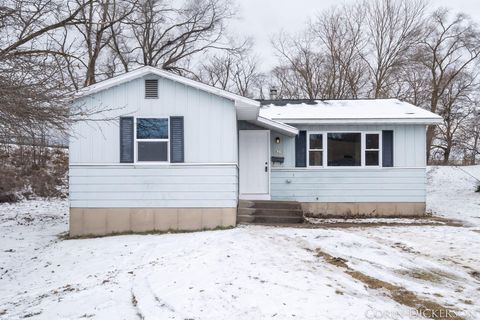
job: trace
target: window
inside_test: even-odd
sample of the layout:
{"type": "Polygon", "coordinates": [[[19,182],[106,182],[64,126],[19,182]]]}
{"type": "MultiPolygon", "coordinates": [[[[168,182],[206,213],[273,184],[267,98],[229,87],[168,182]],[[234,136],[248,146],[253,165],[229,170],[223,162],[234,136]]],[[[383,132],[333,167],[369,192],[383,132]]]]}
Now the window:
{"type": "Polygon", "coordinates": [[[157,99],[158,97],[158,79],[146,79],[145,82],[145,98],[150,99],[157,99]]]}
{"type": "Polygon", "coordinates": [[[343,133],[328,133],[327,153],[328,155],[328,166],[361,166],[361,133],[350,133],[347,132],[343,133]]]}
{"type": "Polygon", "coordinates": [[[137,157],[137,161],[151,161],[164,162],[168,161],[169,154],[169,124],[167,118],[136,118],[136,135],[137,157]]]}
{"type": "Polygon", "coordinates": [[[308,167],[366,167],[381,166],[382,158],[382,149],[381,151],[382,139],[381,132],[309,132],[307,135],[307,155],[308,167]]]}
{"type": "Polygon", "coordinates": [[[380,147],[380,135],[376,133],[366,133],[365,136],[365,165],[368,166],[377,166],[379,165],[380,147]]]}
{"type": "Polygon", "coordinates": [[[309,158],[309,166],[323,166],[323,134],[319,134],[314,133],[310,134],[309,133],[308,155],[309,155],[308,160],[309,158]]]}

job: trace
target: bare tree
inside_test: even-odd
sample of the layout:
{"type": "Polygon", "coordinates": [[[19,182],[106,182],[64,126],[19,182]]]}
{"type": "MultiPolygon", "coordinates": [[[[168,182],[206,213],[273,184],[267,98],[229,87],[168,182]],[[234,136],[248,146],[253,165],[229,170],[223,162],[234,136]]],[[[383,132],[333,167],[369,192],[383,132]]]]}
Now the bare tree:
{"type": "Polygon", "coordinates": [[[235,56],[232,54],[225,54],[221,55],[215,55],[206,58],[204,62],[200,64],[199,71],[196,72],[195,76],[196,80],[200,81],[219,88],[223,90],[227,90],[231,89],[232,85],[232,78],[233,70],[235,66],[235,56]]]}
{"type": "Polygon", "coordinates": [[[280,65],[276,67],[271,71],[276,85],[279,89],[279,96],[286,98],[298,98],[319,99],[329,97],[326,93],[326,81],[324,72],[325,62],[325,57],[320,53],[314,50],[314,34],[308,31],[296,36],[290,36],[283,33],[279,34],[272,42],[280,60],[280,65]]]}
{"type": "MultiPolygon", "coordinates": [[[[233,92],[246,97],[254,98],[257,92],[259,93],[264,80],[264,75],[260,71],[258,65],[258,58],[253,53],[251,43],[246,41],[244,46],[236,50],[225,51],[220,54],[217,53],[212,56],[205,55],[197,71],[193,73],[195,79],[219,88],[233,92]]],[[[234,45],[231,47],[238,47],[234,45]]]]}
{"type": "Polygon", "coordinates": [[[364,2],[365,10],[365,17],[367,38],[369,41],[370,52],[364,58],[368,65],[372,76],[372,97],[377,98],[388,97],[393,81],[393,74],[408,62],[408,58],[412,49],[418,45],[424,34],[424,14],[426,2],[422,0],[375,0],[364,2]]]}
{"type": "MultiPolygon", "coordinates": [[[[427,108],[434,113],[438,113],[442,99],[455,82],[473,69],[477,65],[480,52],[480,33],[475,24],[467,17],[461,14],[457,15],[452,18],[447,10],[442,9],[434,12],[429,20],[428,33],[417,54],[417,58],[427,69],[430,75],[430,87],[428,88],[431,94],[427,108]]],[[[435,135],[435,126],[429,126],[427,133],[427,160],[429,157],[435,135]]]]}
{"type": "Polygon", "coordinates": [[[326,87],[327,95],[332,98],[356,98],[363,94],[362,89],[366,84],[368,72],[366,64],[362,58],[366,44],[366,38],[363,33],[362,22],[364,11],[362,6],[354,5],[350,6],[345,5],[334,8],[319,15],[315,23],[310,26],[315,34],[320,39],[320,43],[324,52],[326,64],[326,87]]]}
{"type": "Polygon", "coordinates": [[[126,22],[129,28],[122,33],[132,39],[129,49],[124,49],[122,53],[129,52],[136,56],[136,64],[155,66],[178,72],[186,71],[179,63],[184,62],[198,53],[213,49],[226,50],[230,49],[225,41],[225,21],[233,17],[234,13],[231,3],[227,0],[186,0],[180,5],[161,0],[140,0],[136,6],[135,13],[126,22]]]}
{"type": "Polygon", "coordinates": [[[464,122],[460,132],[460,136],[461,147],[464,159],[467,163],[473,165],[477,164],[477,160],[480,156],[480,108],[477,100],[474,104],[474,109],[469,118],[464,122]]]}
{"type": "Polygon", "coordinates": [[[81,72],[85,79],[84,86],[87,86],[96,83],[96,74],[98,71],[97,64],[101,54],[113,40],[113,34],[112,30],[115,30],[116,25],[125,20],[128,16],[132,14],[135,7],[136,1],[96,0],[91,1],[81,0],[76,0],[82,9],[80,12],[81,23],[76,24],[75,26],[82,40],[79,44],[79,54],[78,58],[86,72],[81,72]]]}
{"type": "Polygon", "coordinates": [[[435,140],[439,143],[432,145],[434,151],[439,148],[442,152],[443,160],[444,164],[448,164],[451,156],[455,149],[461,146],[461,132],[463,127],[474,110],[472,101],[471,100],[472,94],[478,90],[478,86],[475,77],[467,73],[463,73],[458,76],[456,81],[451,83],[446,89],[439,102],[441,106],[439,112],[443,119],[443,124],[438,127],[438,134],[435,140]]]}
{"type": "Polygon", "coordinates": [[[56,49],[56,32],[68,26],[72,26],[80,23],[78,16],[88,1],[81,5],[72,1],[62,2],[51,0],[25,1],[19,0],[11,0],[3,3],[0,9],[0,133],[5,137],[11,138],[35,128],[48,127],[52,129],[64,130],[68,123],[68,111],[65,103],[69,96],[61,77],[60,67],[55,60],[57,56],[66,54],[56,49]]]}

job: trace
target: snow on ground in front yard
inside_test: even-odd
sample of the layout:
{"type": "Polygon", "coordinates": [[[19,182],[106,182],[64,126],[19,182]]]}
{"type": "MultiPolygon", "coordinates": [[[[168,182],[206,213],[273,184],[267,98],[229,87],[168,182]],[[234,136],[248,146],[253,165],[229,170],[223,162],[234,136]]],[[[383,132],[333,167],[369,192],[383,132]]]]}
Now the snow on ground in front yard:
{"type": "Polygon", "coordinates": [[[399,319],[419,319],[410,315],[411,309],[394,301],[382,290],[370,289],[335,266],[316,256],[314,250],[318,248],[334,256],[343,258],[351,268],[371,276],[403,287],[437,303],[465,312],[465,319],[480,319],[480,279],[476,272],[480,272],[480,220],[476,218],[480,211],[480,194],[473,192],[474,183],[451,167],[430,168],[429,184],[447,180],[442,186],[429,186],[429,207],[439,215],[469,221],[467,227],[433,226],[394,226],[338,229],[307,229],[243,226],[231,230],[159,235],[131,235],[79,240],[60,240],[57,235],[68,230],[67,201],[27,201],[12,205],[0,204],[0,319],[18,319],[26,317],[33,319],[263,319],[365,319],[373,315],[386,317],[396,312],[400,313],[399,319]]]}

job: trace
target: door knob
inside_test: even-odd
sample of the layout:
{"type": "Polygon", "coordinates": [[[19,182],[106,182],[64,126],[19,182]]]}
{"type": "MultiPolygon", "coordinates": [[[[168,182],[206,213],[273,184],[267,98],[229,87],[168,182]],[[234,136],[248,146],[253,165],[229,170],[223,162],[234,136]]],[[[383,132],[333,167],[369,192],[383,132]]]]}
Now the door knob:
{"type": "Polygon", "coordinates": [[[268,162],[265,162],[265,172],[268,172],[268,162]]]}

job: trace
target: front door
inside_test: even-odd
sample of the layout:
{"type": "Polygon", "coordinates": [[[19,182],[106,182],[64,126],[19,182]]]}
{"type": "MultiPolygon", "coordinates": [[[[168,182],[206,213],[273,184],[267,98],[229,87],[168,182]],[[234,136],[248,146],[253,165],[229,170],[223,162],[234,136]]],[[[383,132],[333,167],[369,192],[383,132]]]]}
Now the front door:
{"type": "Polygon", "coordinates": [[[240,199],[261,200],[270,200],[269,183],[269,176],[270,172],[269,159],[270,130],[239,130],[239,147],[240,199]]]}

